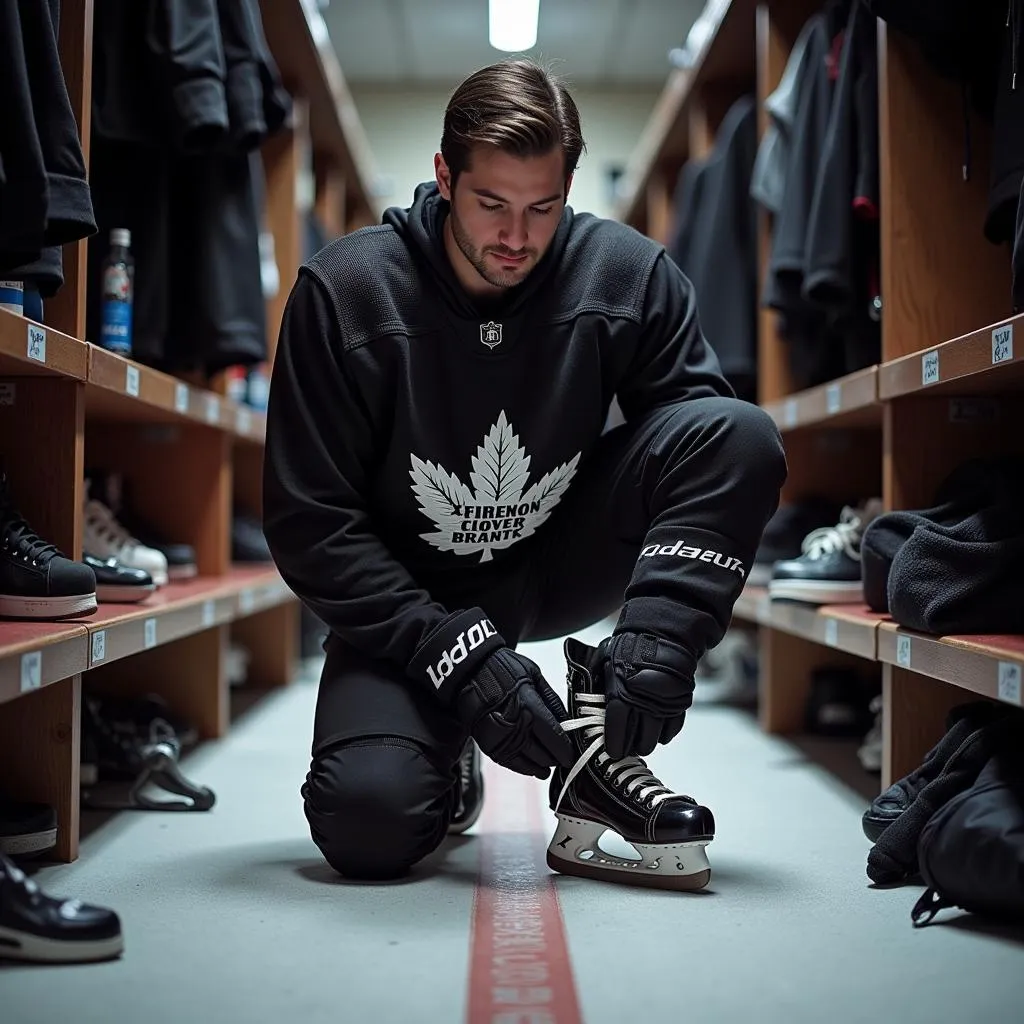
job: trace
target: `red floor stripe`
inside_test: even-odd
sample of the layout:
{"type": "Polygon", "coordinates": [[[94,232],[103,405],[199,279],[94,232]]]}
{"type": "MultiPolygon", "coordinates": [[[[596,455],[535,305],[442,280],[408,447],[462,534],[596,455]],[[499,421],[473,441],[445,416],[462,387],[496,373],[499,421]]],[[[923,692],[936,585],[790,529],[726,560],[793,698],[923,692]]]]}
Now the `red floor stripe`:
{"type": "Polygon", "coordinates": [[[467,1024],[578,1024],[582,1022],[560,907],[552,873],[545,863],[546,839],[537,782],[489,764],[485,773],[487,797],[479,828],[480,869],[475,892],[471,946],[467,1024]]]}

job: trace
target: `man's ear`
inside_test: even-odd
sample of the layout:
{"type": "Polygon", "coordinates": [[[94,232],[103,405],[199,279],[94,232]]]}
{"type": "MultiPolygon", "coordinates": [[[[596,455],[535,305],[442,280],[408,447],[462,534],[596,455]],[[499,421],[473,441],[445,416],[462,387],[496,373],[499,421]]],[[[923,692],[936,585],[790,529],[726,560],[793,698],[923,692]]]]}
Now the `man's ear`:
{"type": "Polygon", "coordinates": [[[439,152],[435,154],[434,160],[435,176],[440,194],[445,201],[451,201],[451,173],[449,168],[441,153],[439,152]]]}
{"type": "Polygon", "coordinates": [[[564,193],[566,201],[567,201],[572,182],[573,180],[574,174],[570,174],[566,180],[564,193]]]}

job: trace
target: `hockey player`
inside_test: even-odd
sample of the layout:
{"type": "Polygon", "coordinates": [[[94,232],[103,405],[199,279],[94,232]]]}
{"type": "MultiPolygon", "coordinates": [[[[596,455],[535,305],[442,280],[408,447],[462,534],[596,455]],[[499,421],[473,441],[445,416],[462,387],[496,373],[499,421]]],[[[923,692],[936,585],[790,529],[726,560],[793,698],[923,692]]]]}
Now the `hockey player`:
{"type": "Polygon", "coordinates": [[[700,328],[693,289],[659,244],[617,222],[574,213],[566,203],[583,143],[577,109],[565,86],[532,61],[509,60],[480,70],[458,87],[447,106],[434,180],[417,187],[410,209],[389,208],[380,224],[337,239],[304,264],[289,297],[274,362],[267,427],[264,499],[265,534],[284,580],[330,630],[315,716],[311,766],[301,792],[313,839],[334,869],[352,879],[393,879],[477,818],[483,796],[478,748],[501,766],[551,781],[551,801],[561,820],[548,859],[558,869],[686,889],[707,883],[706,845],[715,832],[711,811],[656,780],[641,758],[679,733],[691,701],[697,660],[723,637],[766,522],[777,507],[786,467],[779,433],[765,412],[734,397],[700,328]],[[568,639],[570,715],[534,663],[515,651],[518,642],[563,636],[619,611],[615,629],[596,650],[568,639]],[[606,826],[638,845],[644,865],[586,854],[606,826]],[[604,429],[616,395],[626,423],[604,429]]]}

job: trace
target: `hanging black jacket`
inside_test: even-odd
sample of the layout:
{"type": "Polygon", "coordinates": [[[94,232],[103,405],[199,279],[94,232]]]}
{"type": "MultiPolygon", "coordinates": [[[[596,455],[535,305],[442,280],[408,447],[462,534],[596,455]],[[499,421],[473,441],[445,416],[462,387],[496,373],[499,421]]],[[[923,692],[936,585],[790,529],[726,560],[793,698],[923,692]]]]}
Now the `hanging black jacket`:
{"type": "Polygon", "coordinates": [[[51,295],[63,282],[58,246],[92,235],[96,228],[77,123],[70,104],[57,49],[60,0],[8,0],[0,6],[0,144],[6,179],[0,191],[0,276],[35,283],[44,295],[51,295]]]}
{"type": "Polygon", "coordinates": [[[418,186],[411,210],[389,209],[382,224],[335,240],[303,266],[287,305],[273,368],[264,469],[264,532],[284,580],[317,616],[353,647],[406,667],[419,643],[448,615],[441,598],[476,584],[485,589],[521,560],[601,435],[614,394],[627,420],[688,398],[731,394],[698,324],[692,287],[660,246],[624,225],[565,209],[550,248],[528,278],[496,305],[478,306],[459,285],[444,249],[442,229],[448,206],[433,183],[418,186]]]}

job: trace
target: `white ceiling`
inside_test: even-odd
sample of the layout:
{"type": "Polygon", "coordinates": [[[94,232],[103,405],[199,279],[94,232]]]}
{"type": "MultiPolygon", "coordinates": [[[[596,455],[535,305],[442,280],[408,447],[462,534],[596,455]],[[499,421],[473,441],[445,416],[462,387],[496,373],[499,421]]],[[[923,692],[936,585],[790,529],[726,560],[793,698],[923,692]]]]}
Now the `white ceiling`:
{"type": "MultiPolygon", "coordinates": [[[[488,42],[488,0],[330,0],[323,13],[344,74],[351,83],[376,86],[453,85],[480,67],[509,55],[491,48],[488,42]]],[[[546,63],[554,62],[556,72],[577,85],[621,87],[663,85],[669,73],[668,51],[683,44],[691,24],[704,6],[704,0],[541,0],[537,46],[528,54],[546,63]]]]}

